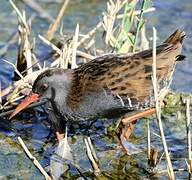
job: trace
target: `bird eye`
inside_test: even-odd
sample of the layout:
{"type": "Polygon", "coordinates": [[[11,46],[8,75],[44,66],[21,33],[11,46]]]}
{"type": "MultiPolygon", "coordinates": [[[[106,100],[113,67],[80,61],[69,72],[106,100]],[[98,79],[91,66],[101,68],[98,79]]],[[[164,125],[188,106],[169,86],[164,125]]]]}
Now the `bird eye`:
{"type": "Polygon", "coordinates": [[[41,89],[45,91],[48,87],[48,84],[44,83],[43,85],[42,83],[41,89]]]}

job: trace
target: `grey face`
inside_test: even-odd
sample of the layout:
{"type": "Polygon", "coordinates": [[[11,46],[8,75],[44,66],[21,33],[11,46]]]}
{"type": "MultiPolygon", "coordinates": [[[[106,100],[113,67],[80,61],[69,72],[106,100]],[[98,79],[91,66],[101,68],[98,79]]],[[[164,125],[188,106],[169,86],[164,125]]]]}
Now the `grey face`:
{"type": "Polygon", "coordinates": [[[61,69],[52,69],[44,72],[38,77],[34,83],[33,88],[33,92],[39,94],[42,99],[45,99],[57,101],[57,102],[62,100],[59,99],[65,100],[65,98],[67,95],[69,89],[70,83],[70,75],[68,71],[61,69]]]}
{"type": "Polygon", "coordinates": [[[48,79],[50,78],[48,77],[44,76],[46,77],[44,77],[36,82],[35,85],[34,87],[33,85],[33,92],[39,94],[41,98],[43,98],[50,99],[52,95],[51,90],[52,88],[56,89],[54,87],[54,83],[48,79]]]}

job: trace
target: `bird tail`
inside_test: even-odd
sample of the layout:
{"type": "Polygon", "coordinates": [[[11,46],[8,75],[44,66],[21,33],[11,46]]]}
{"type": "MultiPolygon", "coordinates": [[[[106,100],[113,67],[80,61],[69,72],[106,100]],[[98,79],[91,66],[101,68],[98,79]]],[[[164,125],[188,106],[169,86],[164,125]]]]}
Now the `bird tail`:
{"type": "Polygon", "coordinates": [[[181,43],[182,45],[183,41],[183,40],[186,35],[184,31],[178,29],[166,39],[164,43],[173,44],[181,43]]]}

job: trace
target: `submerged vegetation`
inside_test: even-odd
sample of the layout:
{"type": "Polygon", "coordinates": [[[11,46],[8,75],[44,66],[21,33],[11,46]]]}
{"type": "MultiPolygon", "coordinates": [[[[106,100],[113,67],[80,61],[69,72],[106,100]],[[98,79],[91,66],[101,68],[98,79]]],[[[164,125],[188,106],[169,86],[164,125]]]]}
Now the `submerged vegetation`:
{"type": "MultiPolygon", "coordinates": [[[[189,110],[191,96],[180,94],[175,94],[170,92],[166,97],[165,101],[166,107],[161,110],[157,93],[156,102],[157,122],[154,116],[140,120],[140,124],[136,130],[140,132],[142,137],[131,137],[131,141],[136,144],[136,147],[128,142],[127,144],[130,151],[130,157],[121,152],[117,153],[113,146],[118,143],[115,140],[116,120],[109,120],[107,123],[100,120],[93,126],[91,131],[92,137],[83,139],[78,133],[82,133],[86,134],[86,129],[81,129],[79,125],[77,134],[69,132],[74,137],[69,137],[70,144],[67,140],[67,134],[64,142],[54,150],[56,153],[51,152],[49,158],[49,166],[44,169],[36,159],[42,160],[45,155],[44,151],[55,148],[51,140],[52,136],[46,139],[43,143],[42,153],[35,153],[32,147],[29,147],[32,154],[38,154],[38,159],[34,158],[30,153],[20,137],[11,143],[10,138],[6,141],[8,145],[18,149],[18,142],[20,142],[26,153],[47,180],[62,175],[63,178],[71,178],[75,179],[79,177],[86,179],[92,178],[105,179],[136,179],[139,177],[147,178],[156,177],[168,177],[173,180],[177,175],[173,174],[180,172],[185,173],[189,172],[189,176],[191,175],[192,163],[191,159],[190,122],[190,114],[189,110]],[[173,117],[175,121],[172,125],[182,126],[182,132],[187,128],[183,125],[184,119],[187,119],[188,147],[188,161],[185,154],[181,157],[181,161],[186,161],[187,166],[183,167],[174,164],[172,168],[171,161],[174,161],[174,152],[168,151],[162,127],[161,120],[167,120],[169,116],[173,117]],[[145,144],[144,149],[138,146],[143,143],[145,144]],[[86,161],[83,166],[80,161],[86,161]],[[160,133],[156,128],[160,126],[160,133]],[[99,132],[94,134],[94,129],[99,132]],[[51,141],[48,144],[47,139],[51,141]],[[92,145],[91,138],[94,143],[92,145]],[[163,145],[160,142],[162,139],[163,145]],[[62,161],[60,155],[63,157],[62,161]]],[[[85,34],[81,34],[81,28],[78,23],[75,29],[70,35],[66,35],[65,28],[62,23],[65,12],[70,5],[70,0],[61,1],[61,8],[55,20],[40,6],[34,1],[24,0],[23,2],[37,13],[28,17],[28,13],[19,8],[15,2],[10,0],[10,5],[14,10],[18,19],[18,31],[0,51],[2,57],[13,43],[18,43],[17,56],[16,65],[4,59],[4,61],[14,67],[15,72],[14,83],[8,87],[1,90],[1,112],[0,117],[8,118],[18,102],[26,95],[30,93],[33,82],[40,73],[49,67],[74,68],[95,58],[96,57],[110,52],[115,53],[135,53],[149,48],[149,42],[146,36],[145,28],[147,22],[144,17],[144,13],[155,13],[155,9],[152,4],[151,0],[144,0],[140,2],[136,0],[110,0],[106,2],[106,10],[102,14],[102,18],[90,31],[85,34]],[[39,16],[50,22],[50,26],[46,33],[37,37],[33,34],[33,19],[39,16]],[[41,41],[38,46],[46,45],[50,51],[45,55],[44,51],[36,53],[36,49],[35,38],[39,38],[41,41]]],[[[45,111],[41,104],[38,103],[32,106],[36,107],[35,111],[29,112],[19,117],[26,120],[31,123],[31,119],[39,119],[43,121],[47,120],[47,115],[45,118],[45,111]],[[32,118],[30,114],[36,115],[32,118]]],[[[21,133],[14,130],[15,136],[20,136],[21,133]]],[[[17,123],[18,119],[13,119],[13,123],[17,123]]],[[[153,43],[155,43],[156,36],[153,36],[153,43]]],[[[44,122],[45,126],[49,127],[50,124],[44,122]]],[[[168,144],[174,142],[169,139],[168,144]]],[[[25,132],[29,137],[32,134],[25,132]]]]}

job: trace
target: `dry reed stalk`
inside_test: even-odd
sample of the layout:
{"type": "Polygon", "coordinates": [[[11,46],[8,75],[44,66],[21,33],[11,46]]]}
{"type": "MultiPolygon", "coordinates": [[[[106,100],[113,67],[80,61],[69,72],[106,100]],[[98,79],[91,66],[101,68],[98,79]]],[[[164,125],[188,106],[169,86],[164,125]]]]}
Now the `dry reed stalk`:
{"type": "MultiPolygon", "coordinates": [[[[40,35],[37,36],[43,41],[43,42],[49,46],[61,56],[51,64],[51,68],[52,67],[56,66],[62,62],[60,61],[64,61],[65,62],[64,65],[65,63],[64,68],[66,69],[68,65],[69,57],[70,59],[69,53],[70,55],[69,50],[67,50],[68,48],[72,50],[72,46],[71,48],[70,45],[66,46],[68,45],[64,45],[63,50],[60,50],[57,46],[52,43],[47,39],[44,37],[40,35]],[[67,54],[69,55],[66,55],[67,54]]],[[[90,60],[94,59],[95,57],[84,52],[77,50],[76,53],[77,55],[87,59],[90,60]]],[[[77,46],[78,48],[78,45],[77,46]]]]}
{"type": "Polygon", "coordinates": [[[24,11],[22,14],[13,2],[12,0],[9,0],[10,3],[14,9],[17,15],[21,21],[19,28],[19,31],[21,35],[21,39],[23,44],[22,50],[21,50],[25,58],[27,65],[27,73],[30,74],[32,73],[32,48],[31,44],[29,40],[30,34],[30,29],[28,24],[26,20],[26,17],[24,11]]]}
{"type": "Polygon", "coordinates": [[[72,45],[72,41],[67,47],[67,43],[64,49],[64,52],[65,56],[63,57],[65,57],[64,61],[65,59],[65,68],[67,69],[71,59],[72,45]]]}
{"type": "Polygon", "coordinates": [[[8,86],[8,87],[2,90],[1,89],[0,96],[1,98],[5,96],[10,93],[10,91],[14,88],[12,86],[8,86]]]}
{"type": "Polygon", "coordinates": [[[92,60],[92,59],[96,58],[96,57],[87,53],[77,50],[77,52],[76,52],[78,56],[80,56],[88,60],[92,60]]]}
{"type": "Polygon", "coordinates": [[[40,6],[33,0],[22,0],[24,3],[32,9],[39,14],[40,17],[52,22],[54,22],[55,21],[53,17],[52,17],[40,6]]]}
{"type": "Polygon", "coordinates": [[[76,57],[77,51],[77,47],[79,32],[79,24],[77,24],[74,37],[73,36],[73,40],[72,44],[73,42],[72,47],[72,57],[71,64],[71,68],[74,69],[77,67],[78,67],[76,63],[76,57]]]}
{"type": "Polygon", "coordinates": [[[124,1],[118,0],[115,3],[111,0],[107,2],[107,10],[104,14],[103,12],[103,25],[104,29],[106,32],[105,40],[105,44],[108,45],[110,44],[110,40],[113,39],[113,35],[114,25],[116,18],[117,14],[127,2],[127,0],[122,0],[124,1]]]}
{"type": "Polygon", "coordinates": [[[26,60],[27,64],[27,74],[31,74],[32,72],[32,47],[29,39],[30,33],[30,31],[26,31],[28,30],[23,27],[21,31],[22,34],[23,32],[23,39],[24,37],[23,42],[24,40],[23,45],[23,47],[22,52],[26,60]]]}
{"type": "MultiPolygon", "coordinates": [[[[113,26],[116,19],[122,18],[126,15],[130,15],[129,14],[117,15],[117,14],[122,7],[126,4],[127,1],[118,1],[114,3],[113,1],[109,1],[107,4],[107,12],[103,13],[103,21],[101,21],[89,32],[78,42],[77,46],[79,46],[85,42],[85,41],[89,39],[95,34],[97,30],[103,26],[104,29],[106,33],[105,40],[105,42],[109,42],[113,44],[113,42],[116,42],[116,40],[114,36],[113,35],[114,28],[113,26]]],[[[146,13],[154,11],[156,9],[153,7],[143,11],[143,13],[146,13]]],[[[142,12],[140,11],[135,11],[133,12],[134,16],[139,14],[142,12]]],[[[135,3],[136,5],[136,0],[135,3]]]]}
{"type": "Polygon", "coordinates": [[[144,24],[143,27],[142,27],[140,32],[141,34],[141,38],[140,43],[141,41],[140,46],[140,51],[146,50],[149,49],[149,41],[147,40],[146,33],[146,29],[144,24]]]}
{"type": "MultiPolygon", "coordinates": [[[[58,59],[60,62],[61,63],[59,63],[61,68],[66,69],[67,69],[68,66],[68,62],[66,62],[65,57],[65,50],[63,49],[62,48],[61,53],[58,59]]],[[[55,62],[57,61],[56,59],[55,62]]]]}
{"type": "Polygon", "coordinates": [[[147,126],[147,154],[148,162],[150,160],[151,150],[151,143],[150,130],[150,123],[148,119],[147,126]]]}
{"type": "Polygon", "coordinates": [[[187,136],[188,152],[188,167],[189,175],[189,179],[192,179],[192,173],[191,175],[192,171],[192,156],[191,149],[192,151],[191,147],[192,149],[191,142],[191,127],[190,112],[190,100],[188,97],[186,100],[186,118],[187,116],[186,120],[187,136]]]}
{"type": "Polygon", "coordinates": [[[14,70],[21,79],[22,81],[24,79],[23,75],[19,72],[16,66],[12,63],[4,59],[1,59],[8,64],[10,64],[14,69],[14,70]]]}
{"type": "MultiPolygon", "coordinates": [[[[72,47],[72,40],[68,45],[67,42],[64,46],[62,51],[63,53],[64,68],[67,69],[69,64],[71,61],[72,47]]],[[[57,61],[58,60],[54,61],[57,62],[57,61]]]]}
{"type": "MultiPolygon", "coordinates": [[[[72,40],[68,43],[64,44],[64,49],[63,47],[65,56],[64,58],[65,62],[65,66],[67,66],[64,68],[68,68],[68,65],[71,64],[71,69],[72,67],[72,63],[76,63],[77,62],[72,62],[72,58],[73,48],[74,42],[73,44],[74,40],[75,39],[72,40]]],[[[75,58],[76,60],[76,57],[75,58]]],[[[74,67],[74,64],[73,65],[74,67]]]]}
{"type": "Polygon", "coordinates": [[[96,39],[91,39],[84,47],[87,51],[91,49],[91,47],[93,47],[94,46],[96,41],[94,40],[96,39]]]}
{"type": "Polygon", "coordinates": [[[68,65],[68,62],[66,58],[65,60],[65,45],[61,51],[57,46],[52,43],[47,39],[44,37],[40,35],[37,36],[43,41],[43,42],[49,46],[55,51],[56,51],[57,54],[59,54],[59,58],[52,63],[51,62],[51,67],[58,66],[58,64],[59,64],[61,68],[67,69],[68,65]]]}
{"type": "Polygon", "coordinates": [[[8,87],[2,90],[1,94],[0,92],[0,97],[6,96],[7,95],[13,90],[14,90],[13,93],[13,95],[15,99],[16,97],[14,95],[14,94],[18,94],[19,96],[19,92],[23,90],[23,87],[28,88],[30,91],[31,87],[31,83],[32,85],[34,81],[40,73],[47,69],[46,67],[45,69],[36,71],[28,75],[27,75],[20,80],[15,82],[13,85],[11,85],[8,87]]]}
{"type": "Polygon", "coordinates": [[[86,138],[85,137],[84,142],[85,142],[87,155],[93,168],[95,176],[99,176],[101,172],[100,167],[99,169],[98,157],[97,159],[96,154],[93,147],[93,146],[91,142],[90,137],[86,138]]]}
{"type": "MultiPolygon", "coordinates": [[[[0,49],[0,56],[4,56],[7,52],[7,51],[11,45],[16,43],[18,38],[18,32],[14,32],[10,37],[5,43],[5,45],[1,48],[0,49]]],[[[36,16],[37,15],[33,14],[29,17],[28,22],[28,23],[32,21],[36,16]]]]}
{"type": "Polygon", "coordinates": [[[95,150],[91,141],[91,138],[89,137],[87,138],[91,151],[93,156],[98,165],[99,165],[99,161],[96,154],[95,150]]]}
{"type": "Polygon", "coordinates": [[[48,30],[47,35],[48,36],[46,36],[48,40],[52,40],[53,37],[55,32],[56,32],[59,26],[65,11],[68,5],[69,1],[70,0],[65,0],[62,6],[56,19],[53,24],[52,24],[48,30]]]}
{"type": "Polygon", "coordinates": [[[59,54],[61,54],[61,50],[55,45],[49,41],[49,40],[44,37],[40,35],[37,36],[43,41],[43,42],[49,46],[55,51],[59,54]]]}
{"type": "MultiPolygon", "coordinates": [[[[26,21],[24,17],[17,7],[13,2],[12,0],[9,0],[10,3],[13,8],[18,16],[20,18],[26,29],[28,28],[28,23],[27,25],[26,21]]],[[[28,31],[29,31],[29,30],[28,29],[28,31]]]]}
{"type": "Polygon", "coordinates": [[[103,26],[103,22],[102,21],[100,22],[90,31],[82,38],[80,40],[77,44],[77,47],[84,43],[86,40],[91,38],[96,32],[99,28],[103,26]]]}
{"type": "Polygon", "coordinates": [[[168,148],[166,142],[161,119],[161,108],[160,103],[161,99],[159,99],[158,94],[157,78],[156,75],[156,30],[157,29],[153,28],[153,78],[152,76],[154,91],[155,102],[156,110],[157,120],[160,133],[163,146],[167,162],[167,165],[169,177],[172,180],[176,179],[175,178],[173,169],[170,157],[168,152],[168,148]]]}
{"type": "Polygon", "coordinates": [[[4,103],[3,107],[5,110],[7,105],[15,103],[17,101],[22,99],[23,97],[24,99],[24,95],[20,95],[19,91],[18,93],[13,96],[11,96],[11,97],[7,99],[6,103],[4,103]]]}
{"type": "Polygon", "coordinates": [[[68,65],[68,61],[67,54],[69,54],[67,49],[68,49],[67,45],[64,45],[63,49],[62,50],[60,49],[55,45],[49,41],[49,40],[44,37],[40,35],[37,36],[42,40],[42,41],[53,49],[59,56],[59,58],[52,63],[51,62],[51,67],[58,66],[59,64],[61,68],[67,69],[68,65]]]}
{"type": "Polygon", "coordinates": [[[24,150],[28,157],[39,170],[45,178],[47,180],[51,180],[51,178],[43,168],[36,158],[32,155],[21,138],[19,137],[18,136],[18,140],[24,150]]]}

